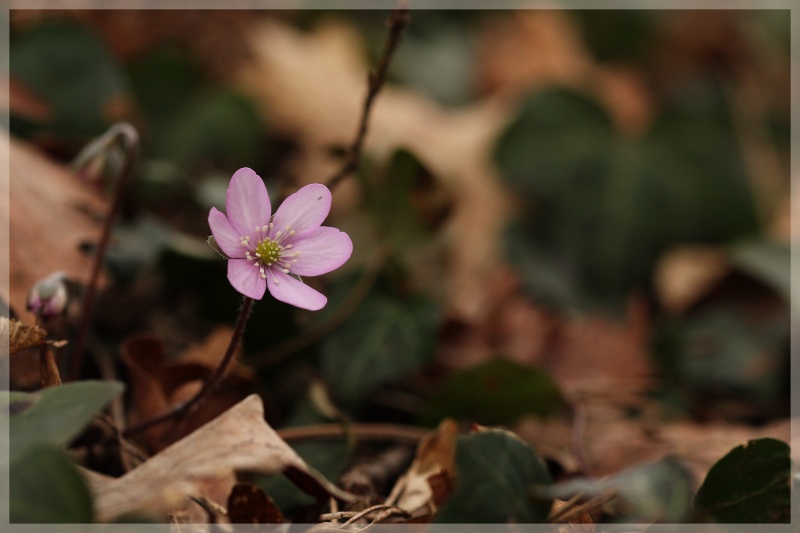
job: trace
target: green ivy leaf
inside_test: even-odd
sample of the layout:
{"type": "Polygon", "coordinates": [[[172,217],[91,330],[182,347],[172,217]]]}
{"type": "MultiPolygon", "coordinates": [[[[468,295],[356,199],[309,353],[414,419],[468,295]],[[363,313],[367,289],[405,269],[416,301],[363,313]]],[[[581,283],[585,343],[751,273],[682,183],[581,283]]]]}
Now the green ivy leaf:
{"type": "Polygon", "coordinates": [[[420,214],[412,202],[415,191],[429,185],[432,178],[429,171],[413,153],[403,148],[395,152],[383,172],[372,173],[368,176],[361,176],[366,196],[366,204],[381,231],[399,250],[425,238],[429,235],[421,219],[420,214]]]}
{"type": "Polygon", "coordinates": [[[788,523],[790,519],[790,489],[789,480],[791,469],[790,447],[777,439],[765,438],[749,441],[747,445],[742,445],[735,448],[712,466],[694,499],[695,509],[709,514],[721,523],[788,523]]]}
{"type": "Polygon", "coordinates": [[[566,403],[557,386],[547,373],[537,368],[516,363],[504,358],[497,358],[455,374],[449,378],[429,401],[422,419],[424,424],[434,426],[444,417],[454,417],[460,419],[466,419],[489,425],[510,424],[523,415],[530,414],[544,417],[552,415],[566,408],[566,403]]]}
{"type": "Polygon", "coordinates": [[[11,77],[20,81],[52,107],[53,121],[42,126],[64,136],[93,136],[102,132],[108,125],[107,106],[115,99],[125,94],[127,87],[122,71],[113,59],[102,41],[83,26],[72,22],[51,20],[40,24],[14,39],[9,50],[11,77]]]}
{"type": "Polygon", "coordinates": [[[546,521],[551,505],[550,500],[536,500],[529,498],[528,493],[532,486],[552,483],[544,463],[534,450],[512,433],[501,430],[489,430],[457,438],[455,457],[457,480],[455,489],[437,516],[436,521],[440,523],[541,523],[546,521]]]}
{"type": "Polygon", "coordinates": [[[254,104],[246,97],[233,91],[225,90],[215,90],[196,95],[183,105],[170,122],[160,131],[160,135],[154,139],[153,149],[156,156],[174,162],[180,166],[193,165],[211,162],[222,168],[234,168],[245,165],[256,167],[265,155],[262,145],[263,130],[254,104]]]}
{"type": "Polygon", "coordinates": [[[524,101],[518,115],[500,135],[494,151],[495,160],[510,186],[517,192],[521,204],[520,218],[506,240],[509,257],[520,273],[527,292],[555,307],[605,307],[620,310],[631,291],[650,283],[655,262],[665,249],[677,242],[726,242],[752,234],[759,229],[755,206],[724,97],[713,81],[698,79],[676,92],[651,130],[639,138],[628,138],[616,133],[602,107],[586,96],[564,89],[552,88],[534,92],[524,101]]]}
{"type": "Polygon", "coordinates": [[[121,383],[109,381],[81,381],[44,389],[35,393],[27,394],[14,393],[8,400],[12,407],[9,428],[11,437],[10,458],[12,464],[28,450],[43,444],[59,447],[66,445],[81,432],[88,422],[115,396],[124,389],[121,383]],[[15,414],[14,404],[21,407],[15,414]]]}
{"type": "Polygon", "coordinates": [[[83,477],[69,458],[57,448],[46,445],[40,445],[25,450],[11,465],[9,484],[10,495],[9,502],[10,523],[91,523],[93,519],[93,510],[91,494],[83,477]]]}
{"type": "Polygon", "coordinates": [[[422,296],[412,296],[405,299],[399,298],[379,285],[368,295],[355,313],[338,329],[323,341],[321,349],[321,363],[323,371],[337,398],[352,407],[379,385],[406,375],[428,363],[431,357],[440,315],[434,304],[422,296]]]}

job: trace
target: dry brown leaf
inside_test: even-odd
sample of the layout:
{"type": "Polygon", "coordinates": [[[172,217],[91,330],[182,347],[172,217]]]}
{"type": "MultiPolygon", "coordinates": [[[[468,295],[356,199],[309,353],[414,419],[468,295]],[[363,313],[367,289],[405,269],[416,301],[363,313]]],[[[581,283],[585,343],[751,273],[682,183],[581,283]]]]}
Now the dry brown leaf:
{"type": "MultiPolygon", "coordinates": [[[[130,370],[133,400],[129,414],[130,425],[158,416],[174,406],[185,402],[197,393],[224,355],[232,332],[228,327],[219,327],[204,342],[191,348],[173,360],[166,360],[163,344],[158,336],[143,334],[130,337],[123,344],[121,351],[122,360],[130,370]]],[[[241,350],[237,348],[237,354],[221,383],[204,403],[203,409],[198,409],[188,415],[181,427],[181,433],[172,435],[170,426],[162,425],[152,427],[143,432],[142,438],[150,451],[157,451],[170,443],[164,438],[171,437],[171,441],[177,440],[229,409],[253,391],[253,370],[237,362],[241,350]]]]}
{"type": "Polygon", "coordinates": [[[284,522],[282,513],[270,496],[253,483],[237,483],[233,488],[227,502],[228,520],[233,524],[264,524],[268,523],[279,524],[284,522]]]}
{"type": "Polygon", "coordinates": [[[15,116],[21,117],[34,122],[45,122],[51,119],[53,113],[51,107],[19,80],[11,78],[7,80],[6,86],[9,90],[0,97],[0,107],[5,111],[10,113],[15,116]]]}
{"type": "Polygon", "coordinates": [[[46,341],[47,332],[39,326],[25,324],[13,318],[0,317],[0,349],[4,350],[0,355],[1,358],[33,347],[44,345],[46,341]],[[7,346],[9,352],[4,352],[7,346]]]}
{"type": "Polygon", "coordinates": [[[450,419],[445,419],[439,425],[437,429],[424,437],[419,443],[415,458],[408,470],[396,483],[385,503],[399,508],[416,518],[433,515],[451,492],[455,479],[454,455],[455,451],[455,439],[458,433],[458,424],[450,419]]]}
{"type": "Polygon", "coordinates": [[[556,518],[556,522],[550,522],[558,524],[554,529],[559,533],[594,533],[595,529],[594,524],[590,516],[577,505],[570,505],[568,502],[554,498],[550,514],[551,517],[556,518]]]}
{"type": "MultiPolygon", "coordinates": [[[[34,323],[35,318],[25,307],[27,292],[38,281],[57,271],[64,271],[70,279],[86,280],[91,268],[91,258],[80,251],[80,245],[85,242],[94,242],[99,238],[102,217],[107,211],[107,203],[60,166],[52,162],[28,145],[11,138],[6,145],[10,151],[3,159],[10,160],[10,181],[8,191],[10,198],[0,198],[0,219],[8,217],[10,230],[9,261],[0,261],[0,278],[9,279],[10,294],[0,285],[0,296],[8,302],[22,322],[34,323]]],[[[0,195],[7,191],[1,186],[0,195]]]]}
{"type": "Polygon", "coordinates": [[[317,497],[333,496],[346,501],[352,500],[353,496],[340,490],[309,467],[277,434],[264,420],[262,400],[253,394],[225,413],[188,436],[165,449],[122,477],[106,483],[102,490],[95,492],[95,508],[98,521],[107,522],[126,514],[137,512],[160,517],[184,505],[188,497],[200,495],[199,483],[227,476],[233,471],[250,471],[270,474],[282,472],[303,490],[317,497]]]}
{"type": "Polygon", "coordinates": [[[622,321],[600,316],[568,319],[553,335],[550,348],[540,363],[545,370],[549,372],[567,398],[573,403],[580,403],[589,397],[597,401],[623,406],[639,405],[645,393],[651,388],[654,379],[652,363],[649,353],[649,333],[650,321],[644,300],[633,296],[629,302],[626,315],[622,321]]]}
{"type": "MultiPolygon", "coordinates": [[[[129,370],[129,375],[132,400],[128,416],[128,424],[133,425],[139,422],[154,418],[167,410],[170,405],[159,378],[161,372],[164,355],[163,345],[159,338],[152,335],[143,334],[127,338],[120,347],[120,355],[123,362],[129,370]]],[[[149,428],[142,433],[142,438],[147,444],[150,450],[158,449],[159,442],[166,426],[162,424],[149,428]]]]}

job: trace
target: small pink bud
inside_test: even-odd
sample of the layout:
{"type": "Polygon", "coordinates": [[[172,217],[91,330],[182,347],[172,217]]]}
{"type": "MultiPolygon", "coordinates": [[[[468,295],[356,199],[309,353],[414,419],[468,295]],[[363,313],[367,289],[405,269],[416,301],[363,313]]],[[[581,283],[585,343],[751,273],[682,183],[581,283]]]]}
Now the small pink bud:
{"type": "Polygon", "coordinates": [[[27,302],[27,309],[45,319],[51,318],[65,314],[69,301],[69,295],[66,283],[66,275],[62,272],[57,272],[36,283],[28,293],[27,302]]]}

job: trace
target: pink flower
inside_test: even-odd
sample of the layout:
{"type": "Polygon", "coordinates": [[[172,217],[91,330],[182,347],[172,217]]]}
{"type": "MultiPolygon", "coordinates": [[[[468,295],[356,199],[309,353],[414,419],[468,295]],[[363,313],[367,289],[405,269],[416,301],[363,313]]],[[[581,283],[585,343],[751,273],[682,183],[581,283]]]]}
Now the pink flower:
{"type": "Polygon", "coordinates": [[[226,215],[214,208],[209,213],[209,224],[218,246],[228,257],[228,279],[236,290],[247,297],[260,300],[268,288],[273,297],[286,303],[309,310],[318,310],[325,306],[328,298],[304,284],[298,276],[318,276],[334,270],[348,260],[352,252],[352,243],[348,235],[335,228],[320,225],[330,212],[331,192],[323,184],[309,184],[288,197],[273,216],[267,190],[261,178],[251,168],[241,168],[232,176],[226,196],[226,215]]]}

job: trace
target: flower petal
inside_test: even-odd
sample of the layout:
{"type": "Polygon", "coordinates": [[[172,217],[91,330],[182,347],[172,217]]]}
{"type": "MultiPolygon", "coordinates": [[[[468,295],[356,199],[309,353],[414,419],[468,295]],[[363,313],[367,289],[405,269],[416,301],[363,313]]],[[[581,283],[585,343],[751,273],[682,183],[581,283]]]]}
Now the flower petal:
{"type": "Polygon", "coordinates": [[[273,232],[284,231],[288,225],[295,231],[296,238],[303,237],[320,226],[329,213],[331,204],[331,194],[327,187],[321,184],[309,184],[287,198],[278,209],[273,220],[274,227],[273,232]]]}
{"type": "Polygon", "coordinates": [[[245,248],[240,244],[241,240],[240,237],[231,225],[227,217],[221,212],[215,208],[212,208],[209,214],[208,221],[214,238],[222,251],[231,258],[245,258],[245,248]]]}
{"type": "Polygon", "coordinates": [[[314,311],[321,309],[327,302],[327,298],[316,290],[306,285],[300,281],[272,267],[271,274],[267,274],[267,281],[270,292],[276,299],[297,307],[314,311]]]}
{"type": "Polygon", "coordinates": [[[303,238],[294,240],[291,248],[288,252],[298,251],[302,252],[295,257],[298,263],[293,263],[290,269],[291,273],[303,276],[315,276],[327,273],[339,267],[347,261],[351,255],[353,247],[352,242],[348,235],[335,228],[323,226],[303,238]]]}
{"type": "Polygon", "coordinates": [[[254,233],[255,227],[269,224],[271,213],[271,206],[266,187],[260,177],[251,169],[246,167],[238,170],[232,176],[226,196],[226,213],[229,221],[238,234],[237,237],[248,236],[254,241],[256,237],[254,233]]]}
{"type": "Polygon", "coordinates": [[[253,261],[249,261],[245,259],[232,259],[228,261],[228,278],[233,287],[242,294],[253,299],[258,300],[262,299],[266,291],[266,280],[261,277],[258,269],[253,261]]]}

